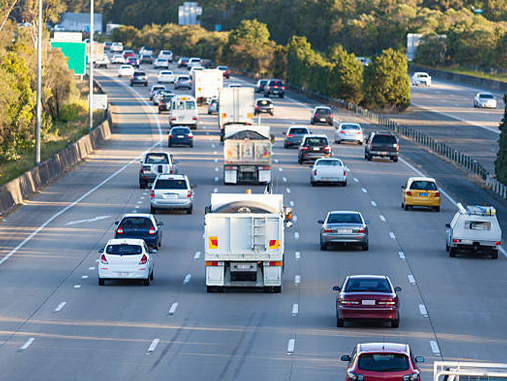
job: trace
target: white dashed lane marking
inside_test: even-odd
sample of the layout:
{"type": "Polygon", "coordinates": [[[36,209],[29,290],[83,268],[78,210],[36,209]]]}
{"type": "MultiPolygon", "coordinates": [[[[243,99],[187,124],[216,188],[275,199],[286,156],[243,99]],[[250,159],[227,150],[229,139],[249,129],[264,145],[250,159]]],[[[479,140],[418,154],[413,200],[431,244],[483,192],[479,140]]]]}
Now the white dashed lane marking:
{"type": "Polygon", "coordinates": [[[68,302],[61,302],[54,310],[54,312],[60,312],[64,307],[67,303],[68,302]]]}
{"type": "Polygon", "coordinates": [[[169,310],[169,315],[174,315],[174,313],[175,313],[178,306],[178,303],[176,302],[172,304],[169,310]]]}
{"type": "Polygon", "coordinates": [[[20,348],[19,350],[21,351],[25,350],[32,344],[35,339],[36,338],[29,338],[20,348]]]}

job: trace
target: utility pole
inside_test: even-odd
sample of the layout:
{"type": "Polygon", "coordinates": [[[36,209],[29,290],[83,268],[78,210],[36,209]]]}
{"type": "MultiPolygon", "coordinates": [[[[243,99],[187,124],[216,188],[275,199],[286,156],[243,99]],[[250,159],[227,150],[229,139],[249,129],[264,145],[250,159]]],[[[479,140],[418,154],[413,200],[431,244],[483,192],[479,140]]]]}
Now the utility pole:
{"type": "Polygon", "coordinates": [[[93,60],[94,38],[94,0],[90,0],[90,44],[89,67],[89,131],[93,130],[93,69],[94,65],[93,60]]]}
{"type": "Polygon", "coordinates": [[[36,120],[35,143],[35,165],[38,166],[41,160],[41,107],[41,72],[42,50],[42,0],[39,0],[38,27],[37,50],[37,81],[36,104],[36,120]]]}

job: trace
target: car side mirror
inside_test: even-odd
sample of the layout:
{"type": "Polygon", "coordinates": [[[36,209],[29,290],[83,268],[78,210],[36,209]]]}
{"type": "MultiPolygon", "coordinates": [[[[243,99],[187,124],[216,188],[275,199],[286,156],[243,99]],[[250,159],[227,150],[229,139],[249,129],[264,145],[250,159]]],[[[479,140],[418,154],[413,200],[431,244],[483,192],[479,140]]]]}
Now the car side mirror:
{"type": "Polygon", "coordinates": [[[115,225],[119,225],[119,221],[115,221],[114,223],[115,225]]]}
{"type": "Polygon", "coordinates": [[[365,220],[365,224],[368,225],[369,224],[369,220],[365,220]]]}
{"type": "Polygon", "coordinates": [[[402,290],[402,288],[398,286],[394,287],[394,290],[397,292],[401,292],[402,290]]]}
{"type": "Polygon", "coordinates": [[[149,252],[153,254],[157,253],[157,249],[152,248],[148,250],[150,251],[149,252]]]}
{"type": "Polygon", "coordinates": [[[333,286],[332,289],[334,291],[340,291],[341,290],[340,286],[333,286]]]}
{"type": "Polygon", "coordinates": [[[194,189],[198,188],[197,187],[197,185],[195,184],[191,184],[191,188],[194,189]]]}
{"type": "Polygon", "coordinates": [[[422,356],[416,356],[415,358],[415,362],[418,363],[423,363],[425,362],[425,358],[422,356]]]}
{"type": "Polygon", "coordinates": [[[207,214],[211,212],[211,205],[207,205],[205,208],[205,214],[207,214]]]}
{"type": "Polygon", "coordinates": [[[98,252],[100,254],[101,254],[105,251],[103,250],[105,249],[102,248],[98,249],[97,253],[98,252]]]}
{"type": "Polygon", "coordinates": [[[286,132],[282,132],[283,135],[286,135],[286,132]]]}
{"type": "Polygon", "coordinates": [[[157,226],[162,227],[160,226],[164,226],[164,222],[163,221],[159,221],[157,224],[157,226]]]}
{"type": "Polygon", "coordinates": [[[446,223],[445,226],[446,228],[450,228],[451,227],[449,223],[446,223]]]}
{"type": "Polygon", "coordinates": [[[402,184],[401,189],[405,189],[405,186],[403,185],[402,184]]]}
{"type": "Polygon", "coordinates": [[[347,362],[351,360],[351,357],[348,355],[345,355],[341,356],[341,361],[347,361],[347,362]]]}
{"type": "Polygon", "coordinates": [[[319,219],[317,222],[317,223],[322,224],[324,224],[324,220],[319,219]]]}

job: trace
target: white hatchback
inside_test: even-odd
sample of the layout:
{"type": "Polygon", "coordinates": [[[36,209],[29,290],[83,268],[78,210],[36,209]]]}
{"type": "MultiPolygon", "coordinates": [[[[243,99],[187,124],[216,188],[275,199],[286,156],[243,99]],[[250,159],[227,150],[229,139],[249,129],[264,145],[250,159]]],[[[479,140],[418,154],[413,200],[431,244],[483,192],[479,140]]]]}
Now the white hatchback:
{"type": "Polygon", "coordinates": [[[157,81],[160,83],[174,83],[175,79],[175,75],[174,74],[172,71],[166,71],[168,70],[164,71],[160,71],[157,77],[157,81]]]}
{"type": "Polygon", "coordinates": [[[149,286],[152,279],[153,281],[154,263],[151,253],[156,253],[156,249],[149,250],[144,240],[140,239],[110,239],[104,249],[99,249],[98,278],[98,282],[100,286],[104,285],[106,280],[143,280],[144,286],[149,286]]]}
{"type": "Polygon", "coordinates": [[[154,63],[154,68],[169,68],[169,61],[165,58],[157,58],[154,63]]]}
{"type": "Polygon", "coordinates": [[[134,75],[134,67],[130,65],[121,65],[118,72],[118,77],[124,77],[122,76],[131,77],[134,75]]]}
{"type": "Polygon", "coordinates": [[[111,60],[111,63],[114,64],[125,64],[125,59],[122,54],[114,54],[111,60]]]}
{"type": "Polygon", "coordinates": [[[361,125],[357,123],[347,123],[345,122],[338,125],[335,130],[335,143],[339,144],[343,142],[356,142],[361,145],[364,139],[363,132],[361,125]]]}
{"type": "Polygon", "coordinates": [[[413,86],[419,86],[423,85],[424,86],[431,87],[432,82],[432,78],[431,77],[428,73],[424,72],[415,72],[412,77],[411,80],[413,86]]]}
{"type": "Polygon", "coordinates": [[[310,181],[312,186],[318,183],[335,183],[343,186],[347,186],[347,169],[341,159],[335,158],[319,158],[314,164],[311,171],[310,181]]]}

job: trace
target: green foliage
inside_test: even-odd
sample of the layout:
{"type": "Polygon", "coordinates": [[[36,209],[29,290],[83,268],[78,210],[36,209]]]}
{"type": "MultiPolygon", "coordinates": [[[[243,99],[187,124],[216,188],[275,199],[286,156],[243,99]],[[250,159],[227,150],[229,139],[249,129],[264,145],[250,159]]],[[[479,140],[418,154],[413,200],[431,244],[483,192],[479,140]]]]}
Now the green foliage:
{"type": "Polygon", "coordinates": [[[397,110],[405,110],[410,104],[410,93],[409,80],[407,72],[407,62],[406,57],[402,52],[391,49],[385,49],[380,56],[377,56],[373,61],[365,70],[364,86],[364,104],[369,107],[380,108],[388,107],[397,110]]]}
{"type": "Polygon", "coordinates": [[[424,65],[436,66],[443,63],[447,62],[447,42],[446,38],[440,37],[436,35],[429,35],[424,37],[418,47],[416,52],[415,61],[424,65]]]}
{"type": "Polygon", "coordinates": [[[498,180],[505,184],[507,181],[507,94],[504,94],[504,99],[505,109],[503,118],[499,126],[500,132],[499,145],[499,149],[497,153],[497,157],[495,161],[495,170],[498,180]]]}
{"type": "Polygon", "coordinates": [[[354,54],[350,54],[340,45],[335,45],[330,50],[328,57],[333,66],[332,70],[333,80],[336,84],[330,91],[330,95],[334,97],[343,99],[357,104],[361,102],[363,95],[362,96],[363,73],[363,66],[356,58],[354,54]]]}

